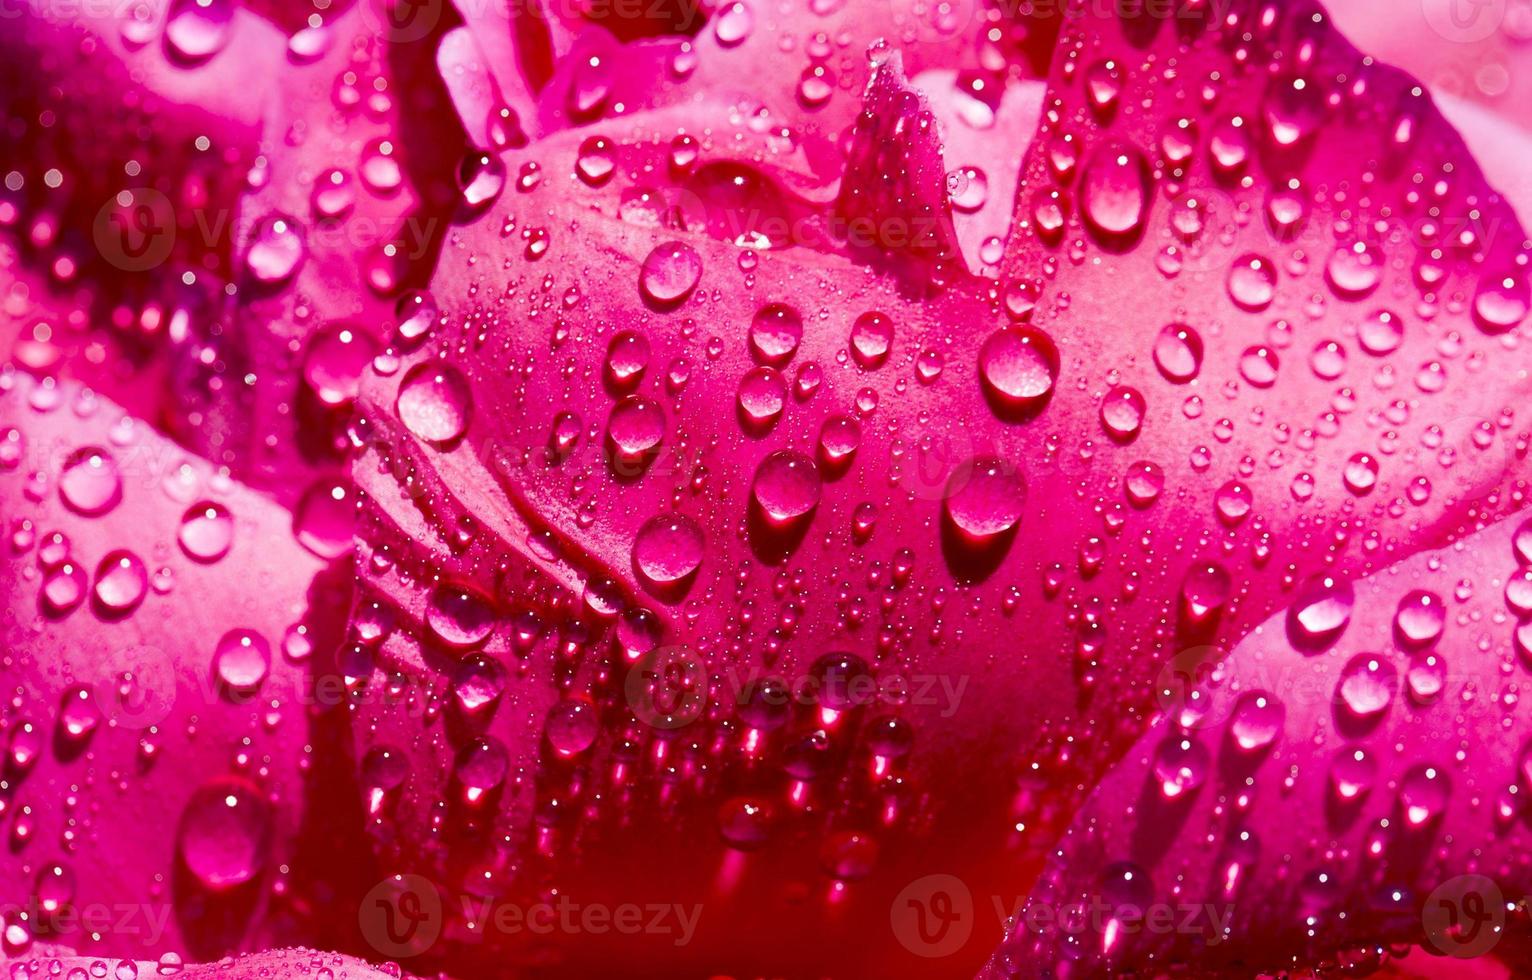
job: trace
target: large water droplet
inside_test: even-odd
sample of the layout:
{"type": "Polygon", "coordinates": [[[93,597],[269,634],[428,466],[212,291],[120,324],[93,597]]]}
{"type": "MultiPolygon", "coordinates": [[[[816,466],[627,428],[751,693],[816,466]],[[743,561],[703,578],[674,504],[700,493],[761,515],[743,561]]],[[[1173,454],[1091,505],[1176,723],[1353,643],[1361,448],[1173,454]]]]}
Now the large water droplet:
{"type": "Polygon", "coordinates": [[[1320,574],[1307,579],[1298,590],[1288,612],[1288,633],[1290,641],[1301,650],[1310,651],[1326,647],[1335,641],[1349,624],[1355,602],[1354,590],[1350,582],[1330,575],[1320,574]]]}
{"type": "Polygon", "coordinates": [[[282,284],[294,275],[306,256],[306,248],[298,222],[286,215],[274,214],[261,219],[252,230],[245,258],[246,269],[257,282],[269,286],[282,284]]]}
{"type": "Polygon", "coordinates": [[[497,621],[495,612],[488,600],[470,587],[458,585],[442,584],[433,591],[427,605],[425,621],[431,633],[436,639],[450,647],[462,649],[474,647],[484,642],[493,631],[497,621]]]}
{"type": "Polygon", "coordinates": [[[175,0],[167,14],[164,30],[164,37],[168,50],[181,61],[194,63],[207,60],[224,48],[231,34],[236,4],[231,0],[175,0]]]}
{"type": "Polygon", "coordinates": [[[792,523],[811,513],[820,501],[822,483],[817,468],[808,456],[789,450],[781,450],[766,456],[758,466],[752,484],[752,496],[765,518],[772,524],[783,525],[792,523]]]}
{"type": "Polygon", "coordinates": [[[1025,482],[1016,468],[997,458],[979,457],[957,467],[950,476],[946,486],[944,512],[951,525],[967,539],[983,544],[996,541],[1015,530],[1024,514],[1025,482]]]}
{"type": "Polygon", "coordinates": [[[661,514],[648,520],[637,533],[632,553],[634,566],[643,581],[654,591],[662,593],[676,588],[695,574],[704,557],[704,535],[695,521],[683,514],[661,514]]]}
{"type": "Polygon", "coordinates": [[[122,498],[123,484],[116,460],[104,450],[94,447],[86,447],[74,451],[66,458],[59,476],[58,485],[61,498],[73,511],[89,516],[98,516],[114,508],[122,498]]]}
{"type": "Polygon", "coordinates": [[[1406,824],[1411,827],[1420,827],[1442,816],[1445,812],[1450,792],[1450,780],[1445,770],[1432,765],[1422,764],[1411,768],[1401,780],[1399,791],[1399,802],[1406,824]]]}
{"type": "Polygon", "coordinates": [[[1285,708],[1275,696],[1263,691],[1247,691],[1237,701],[1230,718],[1230,734],[1235,744],[1241,749],[1248,752],[1260,751],[1271,745],[1282,732],[1285,719],[1285,708]]]}
{"type": "Polygon", "coordinates": [[[639,285],[644,296],[652,302],[661,306],[671,306],[681,303],[698,284],[702,271],[702,259],[691,246],[680,242],[667,242],[655,247],[645,259],[640,272],[639,285]]]}
{"type": "Polygon", "coordinates": [[[1100,406],[1100,416],[1103,427],[1109,437],[1118,443],[1130,442],[1138,436],[1147,410],[1147,404],[1141,393],[1129,386],[1119,386],[1108,391],[1100,406]]]}
{"type": "Polygon", "coordinates": [[[1271,260],[1254,254],[1246,254],[1235,261],[1230,269],[1227,282],[1228,293],[1235,304],[1246,310],[1257,311],[1264,309],[1271,304],[1275,296],[1277,273],[1271,260]]]}
{"type": "Polygon", "coordinates": [[[1350,712],[1355,718],[1366,720],[1373,718],[1390,707],[1398,687],[1397,670],[1379,653],[1361,653],[1350,659],[1342,670],[1336,689],[1336,698],[1338,705],[1350,712]]]}
{"type": "Polygon", "coordinates": [[[269,805],[249,786],[241,781],[224,778],[206,783],[194,792],[182,813],[177,840],[178,855],[185,866],[204,886],[216,890],[232,888],[252,880],[263,871],[267,863],[270,825],[269,805]]]}
{"type": "Polygon", "coordinates": [[[97,568],[94,590],[95,598],[101,609],[112,615],[123,615],[131,611],[141,603],[147,591],[148,577],[145,565],[137,555],[125,550],[116,550],[104,556],[97,568]]]}
{"type": "Polygon", "coordinates": [[[1156,340],[1153,350],[1153,354],[1156,365],[1164,377],[1173,383],[1184,384],[1197,376],[1203,359],[1204,347],[1200,335],[1191,327],[1182,323],[1174,323],[1163,328],[1156,340]]]}
{"type": "Polygon", "coordinates": [[[192,506],[184,513],[178,533],[178,541],[183,551],[194,560],[205,563],[216,561],[226,555],[232,545],[234,534],[234,520],[227,508],[215,502],[203,501],[192,506]]]}
{"type": "Polygon", "coordinates": [[[996,331],[987,338],[979,353],[979,372],[991,400],[1008,409],[1030,409],[1039,405],[1051,395],[1059,370],[1059,353],[1052,339],[1042,332],[1029,326],[1009,326],[996,331]]]}
{"type": "Polygon", "coordinates": [[[1142,153],[1130,146],[1108,143],[1097,148],[1087,166],[1082,181],[1082,212],[1088,226],[1101,238],[1114,242],[1135,237],[1142,231],[1151,197],[1151,176],[1148,164],[1142,153]]]}
{"type": "Polygon", "coordinates": [[[472,399],[468,383],[457,369],[448,364],[418,364],[409,371],[399,388],[395,409],[400,419],[413,434],[426,441],[439,444],[451,443],[460,438],[468,427],[472,409],[472,399]]]}
{"type": "Polygon", "coordinates": [[[376,346],[370,338],[358,331],[348,327],[329,327],[317,334],[308,347],[303,367],[305,381],[321,403],[327,406],[345,406],[356,399],[361,379],[377,352],[376,346]]]}
{"type": "Polygon", "coordinates": [[[749,333],[749,340],[752,353],[758,361],[765,364],[779,366],[790,360],[797,351],[803,335],[803,321],[798,311],[784,304],[772,303],[760,308],[753,317],[749,333]]]}
{"type": "Polygon", "coordinates": [[[885,361],[891,348],[894,334],[893,321],[880,312],[871,311],[861,314],[853,324],[850,338],[852,354],[857,363],[866,368],[876,368],[885,361]]]}
{"type": "Polygon", "coordinates": [[[1481,279],[1473,303],[1473,313],[1476,324],[1487,333],[1498,334],[1511,330],[1526,318],[1532,303],[1532,284],[1523,274],[1506,274],[1502,275],[1487,275],[1481,279]]]}
{"type": "Polygon", "coordinates": [[[1416,650],[1434,645],[1440,638],[1444,630],[1446,613],[1442,598],[1434,593],[1423,590],[1413,590],[1403,597],[1398,604],[1394,620],[1394,633],[1396,641],[1405,649],[1416,650]]]}
{"type": "Polygon", "coordinates": [[[219,681],[228,691],[240,694],[248,694],[259,689],[268,675],[271,659],[270,645],[262,635],[247,629],[233,629],[224,634],[217,642],[214,652],[214,671],[219,681]]]}
{"type": "Polygon", "coordinates": [[[613,408],[608,420],[607,439],[613,450],[612,466],[623,466],[622,475],[634,475],[633,469],[646,464],[659,447],[666,434],[665,414],[659,403],[644,396],[632,395],[618,402],[613,408]]]}

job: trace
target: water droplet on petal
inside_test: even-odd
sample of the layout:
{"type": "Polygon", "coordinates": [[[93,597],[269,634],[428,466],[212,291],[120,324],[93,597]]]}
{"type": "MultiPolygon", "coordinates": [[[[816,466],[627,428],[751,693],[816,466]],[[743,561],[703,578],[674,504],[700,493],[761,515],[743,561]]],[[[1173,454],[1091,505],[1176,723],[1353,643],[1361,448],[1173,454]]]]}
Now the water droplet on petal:
{"type": "Polygon", "coordinates": [[[192,506],[184,513],[178,533],[178,541],[183,551],[194,560],[205,563],[217,561],[230,551],[234,535],[234,519],[226,507],[214,502],[204,501],[192,506]]]}
{"type": "Polygon", "coordinates": [[[753,317],[749,333],[749,340],[752,353],[759,362],[769,365],[780,366],[790,360],[797,351],[803,335],[803,321],[798,311],[784,304],[772,303],[760,308],[753,317]]]}
{"type": "Polygon", "coordinates": [[[815,463],[805,455],[789,450],[781,450],[766,456],[758,466],[752,484],[752,497],[769,523],[777,525],[785,525],[803,518],[816,508],[821,497],[822,482],[815,463]]]}
{"type": "Polygon", "coordinates": [[[1147,410],[1145,399],[1137,390],[1126,386],[1112,388],[1105,396],[1100,406],[1100,418],[1106,432],[1114,441],[1123,443],[1130,442],[1138,436],[1147,410]]]}
{"type": "Polygon", "coordinates": [[[1232,580],[1227,570],[1220,565],[1203,562],[1193,565],[1183,581],[1181,592],[1181,607],[1183,614],[1191,625],[1200,626],[1209,622],[1218,615],[1227,601],[1232,587],[1232,580]]]}
{"type": "Polygon", "coordinates": [[[645,259],[640,272],[639,285],[644,296],[653,303],[663,306],[677,305],[689,295],[699,282],[702,271],[702,259],[691,246],[678,242],[668,242],[655,247],[645,259]]]}
{"type": "Polygon", "coordinates": [[[1235,261],[1230,269],[1227,286],[1230,297],[1237,305],[1246,310],[1257,311],[1264,309],[1271,304],[1275,296],[1277,273],[1274,265],[1268,258],[1248,253],[1235,261]]]}
{"type": "Polygon", "coordinates": [[[575,701],[570,701],[555,705],[549,710],[545,724],[544,733],[549,743],[558,755],[566,758],[581,754],[593,745],[600,731],[600,723],[595,709],[591,704],[575,701]]]}
{"type": "Polygon", "coordinates": [[[1259,388],[1268,388],[1276,383],[1279,363],[1276,352],[1268,346],[1253,346],[1246,349],[1239,361],[1240,374],[1250,384],[1259,388]]]}
{"type": "Polygon", "coordinates": [[[1446,613],[1442,598],[1434,593],[1423,590],[1413,590],[1403,597],[1398,604],[1393,624],[1395,637],[1400,646],[1412,650],[1432,646],[1440,639],[1444,630],[1446,613]]]}
{"type": "Polygon", "coordinates": [[[1162,492],[1165,481],[1163,469],[1153,462],[1147,461],[1138,461],[1130,466],[1124,480],[1124,487],[1129,500],[1134,506],[1142,508],[1152,504],[1162,492]]]}
{"type": "Polygon", "coordinates": [[[687,516],[678,514],[661,514],[649,519],[637,533],[632,553],[633,563],[641,578],[653,591],[663,592],[672,589],[689,579],[698,569],[704,556],[704,536],[696,522],[687,516]]]}
{"type": "Polygon", "coordinates": [[[979,457],[957,467],[950,476],[945,491],[944,512],[951,525],[967,539],[984,545],[996,541],[1015,530],[1024,514],[1025,482],[1015,468],[997,458],[979,457]]]}
{"type": "Polygon", "coordinates": [[[735,0],[722,9],[714,18],[714,35],[720,45],[726,48],[736,46],[743,42],[752,32],[754,24],[754,16],[749,6],[741,0],[735,0]]]}
{"type": "Polygon", "coordinates": [[[1300,586],[1288,611],[1288,633],[1290,641],[1300,650],[1311,651],[1328,646],[1341,635],[1349,624],[1355,602],[1354,590],[1350,582],[1328,575],[1320,574],[1310,578],[1300,586]]]}
{"type": "Polygon", "coordinates": [[[1364,496],[1373,490],[1377,481],[1380,466],[1374,457],[1366,453],[1357,453],[1350,457],[1343,470],[1343,481],[1350,492],[1358,496],[1364,496]]]}
{"type": "Polygon", "coordinates": [[[1029,409],[1038,405],[1052,393],[1059,370],[1058,350],[1051,338],[1037,329],[1026,326],[1009,326],[996,331],[987,338],[979,353],[979,371],[991,399],[1010,409],[1020,408],[1029,409]]]}
{"type": "Polygon", "coordinates": [[[484,153],[469,153],[460,161],[456,177],[462,211],[469,216],[479,214],[492,205],[502,193],[507,179],[506,165],[498,154],[484,153]]]}
{"type": "Polygon", "coordinates": [[[349,327],[330,327],[317,334],[308,347],[303,366],[304,378],[309,388],[323,405],[334,407],[348,405],[356,399],[362,377],[377,354],[376,345],[369,337],[349,327]]]}
{"type": "Polygon", "coordinates": [[[1497,334],[1506,332],[1514,328],[1526,318],[1532,305],[1532,285],[1524,274],[1512,275],[1486,276],[1480,281],[1473,303],[1473,313],[1476,324],[1487,333],[1497,334]]]}
{"type": "Polygon", "coordinates": [[[233,0],[174,0],[167,14],[164,29],[165,43],[170,52],[181,61],[191,63],[202,62],[219,53],[226,45],[231,35],[236,6],[233,0]]]}
{"type": "Polygon", "coordinates": [[[66,561],[49,571],[42,581],[41,602],[45,612],[55,617],[64,616],[78,607],[86,596],[87,580],[85,572],[74,562],[66,561]]]}
{"type": "Polygon", "coordinates": [[[433,591],[427,605],[425,619],[430,632],[436,639],[450,647],[461,649],[472,648],[484,642],[494,630],[497,620],[495,612],[488,600],[469,587],[442,584],[433,591]]]}
{"type": "Polygon", "coordinates": [[[1398,687],[1397,670],[1379,653],[1361,653],[1353,657],[1342,670],[1336,689],[1337,704],[1359,719],[1371,719],[1387,709],[1392,702],[1398,687]]]}
{"type": "Polygon", "coordinates": [[[1399,347],[1402,342],[1404,330],[1403,322],[1397,314],[1384,309],[1374,311],[1362,319],[1358,326],[1358,339],[1362,347],[1366,352],[1375,356],[1381,356],[1391,353],[1399,347]]]}
{"type": "Polygon", "coordinates": [[[1173,383],[1184,384],[1196,377],[1200,370],[1204,351],[1202,339],[1194,329],[1185,324],[1175,323],[1162,329],[1152,350],[1156,365],[1164,377],[1173,383]]]}
{"type": "Polygon", "coordinates": [[[860,315],[853,325],[850,338],[852,353],[858,364],[866,368],[876,368],[886,360],[892,344],[894,332],[892,321],[881,312],[869,311],[860,315]]]}
{"type": "Polygon", "coordinates": [[[201,884],[213,890],[225,890],[245,883],[260,875],[267,865],[270,824],[269,804],[243,781],[224,778],[206,783],[194,792],[182,813],[177,839],[177,850],[181,861],[201,884]]]}
{"type": "Polygon", "coordinates": [[[124,550],[116,550],[104,556],[97,568],[94,592],[96,601],[103,610],[112,615],[123,615],[135,609],[142,601],[147,592],[148,576],[144,563],[134,553],[124,550]]]}
{"type": "Polygon", "coordinates": [[[658,449],[666,434],[666,422],[664,413],[658,402],[640,395],[631,395],[618,402],[613,408],[608,420],[607,437],[614,451],[612,462],[613,466],[623,465],[623,475],[636,475],[629,469],[644,465],[658,449]]]}
{"type": "Polygon", "coordinates": [[[454,366],[429,364],[418,364],[407,373],[399,389],[395,408],[400,419],[413,434],[426,441],[439,444],[451,443],[461,437],[468,427],[472,408],[472,399],[468,382],[454,366]]]}
{"type": "Polygon", "coordinates": [[[1190,737],[1173,736],[1163,741],[1155,756],[1154,770],[1162,795],[1167,799],[1177,799],[1201,786],[1205,780],[1209,769],[1208,751],[1200,742],[1190,737]]]}
{"type": "Polygon", "coordinates": [[[252,230],[245,258],[246,268],[255,281],[266,286],[274,286],[284,283],[294,275],[306,256],[306,249],[299,225],[294,219],[282,214],[273,214],[261,219],[252,230]]]}
{"type": "Polygon", "coordinates": [[[1378,249],[1365,243],[1358,242],[1351,246],[1337,248],[1331,255],[1326,267],[1326,279],[1338,295],[1348,299],[1363,298],[1375,290],[1381,282],[1384,265],[1384,258],[1378,249]]]}
{"type": "Polygon", "coordinates": [[[1275,696],[1263,691],[1248,691],[1240,696],[1231,714],[1230,721],[1230,734],[1237,746],[1247,752],[1261,751],[1271,745],[1282,732],[1285,719],[1285,708],[1275,696]]]}
{"type": "Polygon", "coordinates": [[[86,447],[74,451],[65,460],[58,481],[59,494],[64,503],[78,513],[90,516],[98,516],[111,510],[121,501],[123,488],[122,479],[116,460],[102,448],[86,447]]]}
{"type": "Polygon", "coordinates": [[[270,644],[261,634],[247,629],[235,629],[227,632],[217,642],[214,652],[214,671],[219,681],[231,692],[247,694],[258,690],[268,675],[271,658],[270,644]]]}
{"type": "Polygon", "coordinates": [[[356,504],[349,483],[338,479],[321,478],[306,490],[295,508],[293,523],[294,533],[299,543],[321,558],[334,559],[349,552],[353,548],[356,517],[356,504]]]}
{"type": "Polygon", "coordinates": [[[1446,771],[1436,766],[1422,764],[1414,767],[1401,779],[1399,791],[1399,802],[1406,824],[1411,827],[1420,827],[1442,816],[1445,812],[1450,793],[1450,780],[1446,771]]]}
{"type": "Polygon", "coordinates": [[[1097,148],[1087,166],[1082,179],[1082,212],[1087,224],[1098,237],[1111,241],[1136,237],[1142,231],[1152,193],[1149,165],[1141,152],[1130,146],[1109,143],[1097,148]]]}

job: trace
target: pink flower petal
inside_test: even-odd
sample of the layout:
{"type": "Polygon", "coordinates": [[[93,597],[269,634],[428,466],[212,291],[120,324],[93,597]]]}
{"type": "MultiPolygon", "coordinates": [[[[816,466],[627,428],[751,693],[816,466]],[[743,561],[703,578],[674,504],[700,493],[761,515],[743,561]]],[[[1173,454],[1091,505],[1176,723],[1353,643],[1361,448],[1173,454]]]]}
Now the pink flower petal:
{"type": "MultiPolygon", "coordinates": [[[[452,239],[431,288],[445,315],[432,341],[363,393],[363,450],[353,473],[368,494],[354,676],[441,692],[493,669],[464,661],[480,651],[507,673],[501,708],[472,723],[373,706],[360,718],[358,755],[381,749],[405,760],[377,798],[385,869],[428,874],[444,888],[518,889],[509,870],[530,854],[584,887],[723,901],[732,880],[812,896],[769,922],[828,939],[842,929],[881,930],[903,885],[933,873],[958,873],[977,896],[1017,890],[1077,803],[1063,787],[1090,785],[1142,730],[1159,666],[1186,650],[1226,644],[1293,599],[1316,573],[1358,577],[1475,528],[1508,506],[1519,476],[1520,335],[1494,322],[1515,304],[1472,301],[1515,264],[1521,233],[1452,133],[1396,72],[1369,65],[1303,7],[1268,25],[1167,24],[1157,35],[1125,37],[1115,19],[1070,21],[1048,101],[1048,122],[1022,170],[1019,217],[996,285],[954,268],[937,283],[883,257],[909,244],[879,239],[866,269],[828,245],[742,251],[715,228],[779,213],[755,195],[700,233],[648,203],[672,181],[667,136],[614,122],[506,155],[511,184],[487,217],[452,239]],[[1265,95],[1269,72],[1243,68],[1236,37],[1253,32],[1251,58],[1303,49],[1299,29],[1313,33],[1317,76],[1367,80],[1340,109],[1370,122],[1320,130],[1308,160],[1326,167],[1324,199],[1306,176],[1301,238],[1281,241],[1265,222],[1291,172],[1254,149],[1233,183],[1213,176],[1212,143],[1233,163],[1226,121],[1265,95]],[[822,701],[792,707],[782,728],[747,711],[762,675],[835,684],[875,677],[871,704],[822,701]],[[711,674],[713,711],[675,737],[655,731],[644,678],[711,674]],[[1368,181],[1357,133],[1396,132],[1400,105],[1412,114],[1405,157],[1368,181]],[[496,834],[458,802],[482,773],[479,737],[494,737],[496,834]],[[1432,229],[1413,172],[1428,167],[1440,222],[1475,209],[1483,223],[1432,229]],[[1162,172],[1185,114],[1197,137],[1178,174],[1162,172]],[[1037,201],[1061,189],[1057,233],[1038,223],[1037,201]],[[1140,67],[1145,47],[1182,67],[1173,80],[1140,67]],[[1436,240],[1467,227],[1495,230],[1475,247],[1436,240]],[[531,611],[537,645],[517,651],[518,621],[531,611]],[[648,650],[674,645],[692,653],[658,665],[648,650]],[[622,858],[635,834],[649,843],[642,858],[622,858]],[[569,871],[575,849],[601,876],[569,871]],[[749,840],[766,860],[738,856],[749,840]]],[[[902,220],[931,212],[932,142],[916,139],[881,168],[897,184],[868,213],[902,220]]],[[[729,927],[704,925],[696,947],[770,958],[773,950],[738,946],[757,914],[730,904],[729,927]]],[[[905,944],[879,948],[878,968],[904,970],[922,954],[905,944]]],[[[1000,928],[984,916],[961,954],[974,963],[1000,928]]]]}
{"type": "Polygon", "coordinates": [[[1338,579],[1326,609],[1305,599],[1252,632],[1219,666],[1186,654],[1166,663],[1156,684],[1163,715],[1096,789],[1068,833],[1016,931],[991,962],[986,977],[1045,976],[1195,962],[1203,969],[1271,970],[1312,965],[1332,955],[1360,963],[1377,960],[1379,946],[1414,942],[1445,956],[1467,958],[1515,949],[1502,941],[1509,903],[1532,885],[1524,800],[1529,788],[1532,733],[1519,717],[1517,690],[1532,648],[1521,640],[1532,591],[1526,568],[1532,525],[1518,514],[1440,551],[1425,551],[1354,585],[1338,579]],[[1082,931],[1067,937],[1043,920],[1083,901],[1082,931]],[[1311,627],[1322,618],[1337,628],[1326,650],[1313,651],[1311,627]],[[1157,917],[1130,922],[1129,904],[1157,917]],[[1173,908],[1177,926],[1162,927],[1173,908]]]}
{"type": "Polygon", "coordinates": [[[297,544],[289,515],[171,444],[107,401],[71,384],[38,383],[9,374],[0,386],[0,485],[9,565],[3,645],[14,690],[4,713],[6,846],[0,856],[6,910],[30,910],[23,921],[7,912],[5,943],[14,952],[42,938],[152,958],[165,950],[209,958],[250,945],[328,935],[329,926],[305,913],[309,871],[291,866],[307,844],[299,840],[300,817],[313,806],[305,833],[321,841],[334,806],[321,788],[305,785],[310,729],[304,660],[331,642],[345,589],[309,593],[323,564],[297,544]],[[100,926],[102,909],[131,909],[133,922],[100,926]]]}

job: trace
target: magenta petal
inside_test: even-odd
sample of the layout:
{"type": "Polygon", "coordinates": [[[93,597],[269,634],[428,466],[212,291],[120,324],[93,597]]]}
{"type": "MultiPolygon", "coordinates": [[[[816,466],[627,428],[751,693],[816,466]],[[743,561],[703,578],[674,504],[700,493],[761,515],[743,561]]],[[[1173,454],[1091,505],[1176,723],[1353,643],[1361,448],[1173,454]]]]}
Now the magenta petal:
{"type": "Polygon", "coordinates": [[[416,313],[406,291],[422,282],[458,203],[450,182],[463,145],[461,132],[451,119],[429,43],[388,46],[390,32],[360,6],[329,23],[330,42],[316,59],[291,59],[276,79],[279,93],[268,116],[263,157],[235,217],[237,289],[230,304],[233,334],[214,342],[188,365],[188,383],[207,381],[212,408],[187,438],[194,446],[235,467],[241,477],[291,505],[319,479],[329,479],[344,458],[346,421],[362,375],[391,338],[398,322],[416,313]],[[204,379],[199,372],[214,357],[221,359],[219,376],[204,379]]]}
{"type": "MultiPolygon", "coordinates": [[[[1252,160],[1250,188],[1227,191],[1207,218],[1160,174],[1159,117],[1138,109],[1153,75],[1123,77],[1114,123],[1086,121],[1077,79],[1061,71],[1053,90],[1093,151],[1072,166],[1052,129],[1032,146],[1019,199],[1029,209],[1044,166],[1105,197],[1088,230],[1065,205],[1056,247],[1033,222],[1010,245],[1029,277],[991,286],[956,269],[945,286],[853,265],[835,246],[739,249],[730,219],[772,212],[757,203],[695,224],[652,202],[678,177],[654,113],[562,135],[505,158],[510,185],[492,211],[449,242],[431,289],[444,314],[428,343],[367,385],[356,479],[368,495],[362,567],[369,591],[352,615],[357,648],[343,673],[377,685],[481,695],[489,675],[501,703],[465,720],[455,705],[425,719],[390,706],[367,708],[356,728],[359,757],[372,753],[384,869],[426,874],[455,892],[482,875],[511,890],[522,859],[585,894],[635,890],[716,901],[717,877],[752,846],[770,861],[745,864],[743,894],[810,893],[790,925],[829,941],[834,885],[878,869],[835,909],[845,927],[882,930],[903,884],[933,873],[959,873],[977,896],[1018,888],[1078,801],[1060,786],[1088,786],[1141,732],[1159,665],[1184,650],[1226,644],[1285,604],[1317,573],[1357,577],[1393,562],[1400,548],[1437,545],[1505,507],[1524,465],[1515,440],[1523,348],[1478,327],[1463,302],[1482,278],[1470,254],[1447,254],[1429,291],[1410,278],[1429,255],[1389,239],[1383,281],[1367,289],[1369,250],[1304,266],[1258,222],[1234,222],[1233,200],[1261,209],[1272,188],[1252,160]],[[907,695],[752,710],[764,679],[872,678],[907,695]],[[710,712],[679,727],[629,698],[657,675],[712,678],[710,712]],[[1204,262],[1166,280],[1158,250],[1188,234],[1204,262]],[[1096,129],[1131,130],[1144,158],[1094,152],[1096,129]],[[637,858],[620,848],[637,833],[651,845],[637,858]]],[[[852,145],[858,169],[902,180],[869,214],[941,214],[929,179],[946,168],[923,133],[875,160],[877,128],[852,145]]],[[[698,944],[756,968],[803,966],[775,944],[739,945],[784,923],[740,902],[698,944]]],[[[1505,228],[1513,227],[1452,134],[1422,105],[1416,137],[1505,228]]],[[[1304,233],[1334,241],[1355,219],[1311,207],[1304,233]]],[[[878,969],[911,969],[922,953],[905,943],[880,947],[878,969]]],[[[1230,67],[1218,32],[1208,28],[1187,57],[1230,67]]],[[[982,916],[963,954],[973,964],[999,933],[999,921],[982,916]]],[[[1202,128],[1186,182],[1206,173],[1211,128],[1202,128]]],[[[709,166],[709,148],[684,146],[687,168],[709,166]]],[[[600,957],[594,944],[561,955],[600,957]]]]}
{"type": "Polygon", "coordinates": [[[0,954],[0,961],[9,969],[12,980],[41,980],[52,977],[102,977],[125,978],[175,976],[189,980],[202,980],[215,977],[221,980],[309,980],[314,977],[331,975],[348,980],[397,980],[406,975],[394,964],[375,966],[353,956],[298,947],[250,953],[215,962],[188,965],[179,954],[169,954],[158,960],[134,960],[75,955],[74,951],[63,947],[35,947],[23,956],[9,959],[0,954]]]}
{"type": "Polygon", "coordinates": [[[75,386],[7,376],[0,394],[0,481],[10,566],[3,642],[13,693],[4,710],[6,846],[0,858],[5,908],[30,910],[26,920],[7,919],[6,947],[22,951],[35,939],[58,940],[86,951],[96,945],[151,958],[166,950],[208,958],[251,945],[323,935],[330,926],[301,909],[307,874],[284,870],[299,852],[299,821],[312,800],[302,774],[310,768],[305,662],[310,650],[333,642],[333,616],[344,597],[309,592],[323,564],[296,543],[289,514],[173,446],[111,403],[75,386]],[[131,929],[90,926],[81,911],[131,907],[141,914],[131,929]]]}
{"type": "Polygon", "coordinates": [[[1165,664],[1155,684],[1162,716],[1098,787],[1065,838],[1029,907],[1032,925],[1018,929],[991,961],[987,978],[1057,976],[1194,962],[1204,969],[1272,970],[1318,963],[1332,956],[1365,964],[1387,943],[1418,943],[1439,955],[1469,958],[1513,949],[1503,938],[1507,904],[1532,886],[1525,796],[1532,785],[1532,730],[1522,719],[1516,692],[1532,660],[1525,617],[1532,612],[1532,581],[1524,561],[1532,524],[1518,514],[1440,551],[1425,551],[1380,574],[1354,583],[1304,587],[1308,598],[1260,626],[1219,665],[1188,653],[1165,664]],[[1045,925],[1043,915],[1085,902],[1087,927],[1071,937],[1045,925]],[[1152,929],[1144,925],[1173,908],[1190,928],[1152,929]],[[1336,631],[1329,648],[1316,654],[1308,640],[1321,624],[1336,631]]]}

